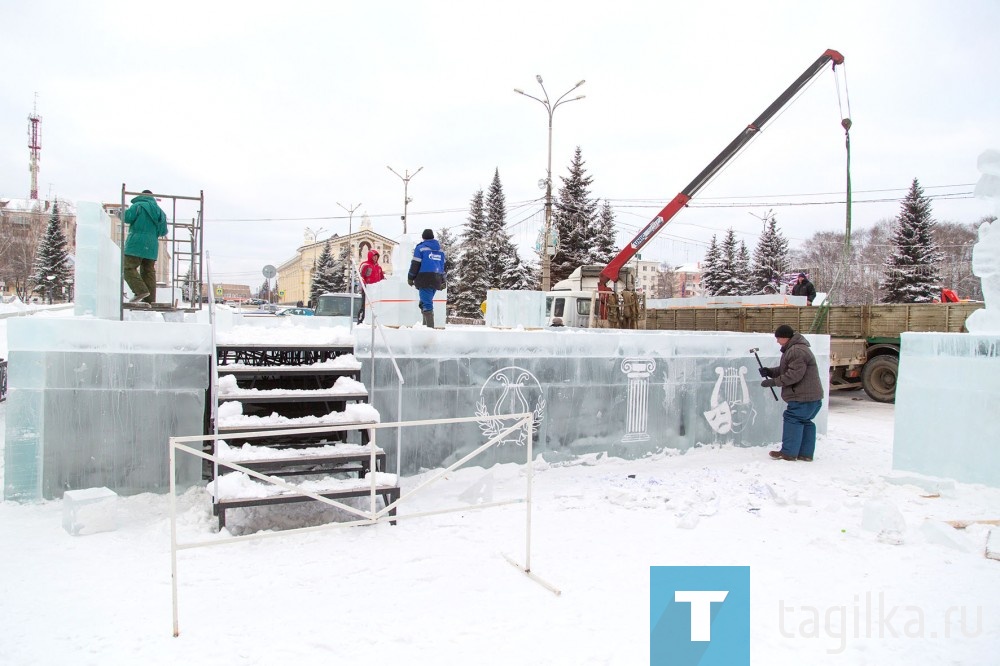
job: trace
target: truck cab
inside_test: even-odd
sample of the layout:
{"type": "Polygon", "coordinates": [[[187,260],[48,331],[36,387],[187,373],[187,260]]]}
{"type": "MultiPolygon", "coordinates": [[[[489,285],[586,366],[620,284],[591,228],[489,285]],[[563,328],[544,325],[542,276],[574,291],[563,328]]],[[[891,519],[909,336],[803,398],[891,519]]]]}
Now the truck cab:
{"type": "Polygon", "coordinates": [[[590,320],[593,309],[596,292],[592,291],[551,291],[546,293],[546,322],[548,326],[583,327],[590,327],[590,320]]]}

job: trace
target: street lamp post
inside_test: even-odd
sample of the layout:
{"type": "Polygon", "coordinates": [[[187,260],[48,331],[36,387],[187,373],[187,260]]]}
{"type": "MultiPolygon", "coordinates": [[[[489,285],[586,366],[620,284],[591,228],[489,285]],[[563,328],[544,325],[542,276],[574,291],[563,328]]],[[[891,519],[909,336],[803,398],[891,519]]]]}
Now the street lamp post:
{"type": "MultiPolygon", "coordinates": [[[[348,270],[349,291],[351,295],[350,303],[353,311],[354,279],[353,263],[354,257],[351,243],[353,214],[362,204],[360,203],[350,208],[346,207],[337,201],[337,205],[349,213],[349,217],[348,250],[349,263],[348,270]]],[[[353,325],[353,317],[352,322],[353,325]]]]}
{"type": "Polygon", "coordinates": [[[514,92],[538,101],[545,107],[548,117],[548,155],[545,185],[546,191],[545,222],[543,238],[542,259],[542,291],[549,291],[551,278],[551,259],[549,253],[549,249],[551,233],[552,205],[552,131],[554,110],[563,103],[584,99],[585,95],[580,95],[566,100],[566,96],[584,84],[586,80],[581,80],[559,97],[555,103],[551,103],[541,76],[536,74],[536,79],[543,91],[544,99],[539,98],[529,94],[520,89],[515,88],[514,92]]]}
{"type": "Polygon", "coordinates": [[[404,185],[404,210],[402,218],[403,224],[403,233],[407,234],[407,208],[408,204],[411,200],[408,196],[408,182],[422,170],[422,166],[417,169],[413,174],[409,174],[408,170],[405,170],[405,177],[399,174],[392,167],[387,165],[388,169],[403,181],[404,185]]]}

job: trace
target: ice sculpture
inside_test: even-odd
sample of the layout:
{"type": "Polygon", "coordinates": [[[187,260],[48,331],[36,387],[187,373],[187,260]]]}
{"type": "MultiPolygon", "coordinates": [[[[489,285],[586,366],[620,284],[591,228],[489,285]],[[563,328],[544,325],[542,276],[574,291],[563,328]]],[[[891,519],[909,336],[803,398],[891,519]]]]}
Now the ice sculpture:
{"type": "MultiPolygon", "coordinates": [[[[973,271],[982,279],[985,307],[973,313],[965,322],[969,333],[902,333],[896,401],[893,458],[893,468],[968,482],[1000,486],[1000,419],[995,403],[1000,393],[1000,226],[995,222],[979,226],[979,240],[973,250],[973,271]]],[[[979,155],[978,166],[983,175],[976,186],[976,196],[992,201],[1000,215],[1000,151],[989,150],[979,155]]]]}
{"type": "Polygon", "coordinates": [[[111,240],[110,233],[112,221],[99,204],[91,202],[80,202],[77,208],[77,221],[75,277],[75,312],[77,316],[89,314],[102,319],[119,319],[120,306],[122,295],[121,268],[121,249],[111,240]]]}
{"type": "MultiPolygon", "coordinates": [[[[380,324],[390,326],[412,326],[422,322],[422,317],[419,307],[417,290],[407,284],[407,276],[414,249],[421,239],[420,234],[409,234],[402,237],[392,255],[392,273],[379,283],[367,286],[369,301],[374,308],[380,324]]],[[[436,292],[434,300],[434,319],[436,327],[443,327],[446,319],[447,290],[436,292]]],[[[372,318],[366,315],[365,323],[372,324],[372,318]]]]}
{"type": "MultiPolygon", "coordinates": [[[[978,242],[973,246],[972,265],[973,273],[980,278],[985,305],[983,309],[976,311],[967,319],[966,326],[969,331],[975,333],[1000,332],[1000,223],[983,222],[978,229],[978,242]]],[[[993,201],[997,217],[1000,218],[1000,150],[987,150],[979,156],[978,167],[982,175],[975,188],[975,197],[993,201]]]]}

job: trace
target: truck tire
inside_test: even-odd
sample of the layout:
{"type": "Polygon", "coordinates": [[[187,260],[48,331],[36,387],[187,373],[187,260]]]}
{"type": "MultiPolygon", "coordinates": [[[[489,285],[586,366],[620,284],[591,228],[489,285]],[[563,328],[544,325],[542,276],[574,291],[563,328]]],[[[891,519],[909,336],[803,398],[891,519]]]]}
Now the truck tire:
{"type": "Polygon", "coordinates": [[[877,356],[866,363],[862,372],[862,385],[867,395],[875,401],[889,403],[894,403],[897,378],[898,358],[890,355],[877,356]]]}

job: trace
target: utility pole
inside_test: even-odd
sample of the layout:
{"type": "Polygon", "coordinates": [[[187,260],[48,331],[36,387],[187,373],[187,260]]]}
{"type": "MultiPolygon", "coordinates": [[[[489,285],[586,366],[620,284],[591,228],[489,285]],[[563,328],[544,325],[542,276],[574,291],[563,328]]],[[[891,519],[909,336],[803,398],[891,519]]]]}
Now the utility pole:
{"type": "Polygon", "coordinates": [[[556,108],[561,104],[582,99],[586,96],[580,95],[570,99],[565,99],[567,95],[584,84],[586,80],[581,80],[559,97],[555,103],[551,103],[541,76],[536,74],[536,79],[543,91],[544,100],[526,93],[522,90],[515,88],[514,92],[538,101],[545,107],[548,117],[548,158],[545,185],[546,192],[545,219],[542,254],[542,291],[548,291],[551,283],[551,258],[549,252],[551,233],[552,207],[552,135],[553,115],[556,108]]]}
{"type": "Polygon", "coordinates": [[[406,176],[399,175],[392,167],[387,165],[388,169],[403,181],[404,185],[404,211],[401,218],[403,223],[403,233],[407,234],[407,207],[411,200],[408,196],[408,182],[422,170],[422,166],[417,169],[413,174],[410,174],[408,170],[405,171],[406,176]]]}

